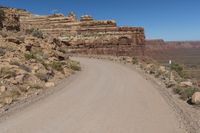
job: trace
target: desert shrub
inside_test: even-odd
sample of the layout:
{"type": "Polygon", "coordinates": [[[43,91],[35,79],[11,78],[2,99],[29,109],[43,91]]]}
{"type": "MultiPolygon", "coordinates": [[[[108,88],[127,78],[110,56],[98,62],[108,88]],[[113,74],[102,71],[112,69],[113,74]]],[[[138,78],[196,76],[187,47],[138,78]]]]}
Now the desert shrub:
{"type": "Polygon", "coordinates": [[[36,73],[35,76],[41,80],[47,82],[49,78],[50,77],[46,74],[42,73],[36,73]]]}
{"type": "Polygon", "coordinates": [[[39,38],[43,38],[43,33],[42,32],[38,30],[34,30],[32,33],[33,36],[39,38]]]}
{"type": "Polygon", "coordinates": [[[55,70],[60,71],[62,71],[63,70],[62,63],[58,61],[53,61],[48,65],[55,70]]]}
{"type": "Polygon", "coordinates": [[[31,53],[25,53],[24,56],[26,60],[35,59],[35,56],[31,53]]]}
{"type": "Polygon", "coordinates": [[[2,77],[6,76],[8,78],[13,77],[17,76],[16,75],[15,71],[10,68],[5,67],[1,67],[3,68],[0,68],[0,77],[2,77]]]}
{"type": "Polygon", "coordinates": [[[32,48],[31,53],[36,56],[40,58],[42,57],[44,53],[43,52],[41,48],[32,48]]]}
{"type": "Polygon", "coordinates": [[[69,68],[75,71],[80,71],[81,70],[80,63],[75,61],[70,61],[70,63],[68,65],[69,68]]]}
{"type": "Polygon", "coordinates": [[[1,48],[0,49],[0,56],[4,56],[6,52],[5,49],[1,48]]]}
{"type": "Polygon", "coordinates": [[[45,63],[43,54],[42,50],[34,50],[29,53],[25,53],[24,56],[26,60],[34,59],[39,63],[40,63],[47,69],[48,68],[48,64],[45,63]]]}
{"type": "Polygon", "coordinates": [[[29,34],[35,37],[39,38],[43,38],[43,36],[44,36],[42,32],[36,29],[32,28],[30,29],[26,29],[25,33],[26,31],[26,34],[29,34]]]}
{"type": "Polygon", "coordinates": [[[30,28],[32,29],[26,29],[25,32],[27,34],[32,34],[32,33],[34,30],[34,28],[30,28]]]}
{"type": "Polygon", "coordinates": [[[184,68],[184,67],[179,64],[175,62],[172,62],[171,66],[171,70],[172,70],[176,71],[179,75],[180,76],[183,78],[187,78],[189,76],[185,73],[184,68]]]}
{"type": "Polygon", "coordinates": [[[180,88],[182,87],[175,87],[174,89],[174,93],[179,94],[183,100],[186,100],[192,97],[192,96],[195,92],[199,91],[199,89],[194,87],[180,88]]]}
{"type": "Polygon", "coordinates": [[[133,57],[132,60],[132,64],[138,64],[138,61],[137,57],[133,57]]]}

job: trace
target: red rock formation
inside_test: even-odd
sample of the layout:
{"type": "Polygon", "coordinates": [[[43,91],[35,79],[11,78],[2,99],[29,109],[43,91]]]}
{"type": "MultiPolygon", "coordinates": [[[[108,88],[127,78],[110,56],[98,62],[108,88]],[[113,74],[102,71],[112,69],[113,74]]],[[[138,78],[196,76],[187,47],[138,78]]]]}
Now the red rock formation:
{"type": "Polygon", "coordinates": [[[139,45],[145,45],[145,40],[144,29],[141,27],[117,27],[115,20],[94,20],[91,16],[87,15],[81,17],[80,21],[76,20],[76,16],[74,13],[70,13],[66,18],[64,15],[57,14],[48,16],[37,16],[25,17],[21,18],[21,25],[23,29],[28,29],[33,28],[40,29],[42,32],[53,35],[59,38],[61,41],[66,43],[71,51],[76,53],[77,51],[80,53],[97,53],[102,54],[109,53],[116,54],[119,48],[124,50],[124,54],[131,47],[135,47],[139,45]]]}

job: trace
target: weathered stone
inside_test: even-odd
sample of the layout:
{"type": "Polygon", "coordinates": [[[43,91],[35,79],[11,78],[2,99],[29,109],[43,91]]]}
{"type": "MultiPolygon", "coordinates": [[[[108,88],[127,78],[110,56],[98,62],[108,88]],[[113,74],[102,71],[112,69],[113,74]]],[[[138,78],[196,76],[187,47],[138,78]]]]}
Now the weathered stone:
{"type": "Polygon", "coordinates": [[[6,97],[4,100],[6,104],[11,104],[13,100],[13,98],[11,97],[6,97]]]}
{"type": "Polygon", "coordinates": [[[20,74],[22,75],[17,75],[15,78],[15,80],[17,83],[22,84],[23,83],[25,78],[25,74],[20,74]]]}
{"type": "Polygon", "coordinates": [[[7,40],[5,41],[11,42],[17,44],[21,44],[22,43],[19,39],[11,37],[9,37],[5,39],[7,40]]]}
{"type": "Polygon", "coordinates": [[[6,8],[2,9],[4,13],[4,17],[1,21],[0,19],[0,23],[1,27],[5,28],[7,30],[12,30],[19,31],[20,29],[20,17],[17,13],[16,10],[15,10],[11,8],[6,8]]]}
{"type": "Polygon", "coordinates": [[[173,80],[169,80],[171,81],[166,81],[165,84],[167,88],[171,88],[177,85],[177,82],[173,80]]]}
{"type": "Polygon", "coordinates": [[[50,87],[54,87],[55,85],[55,83],[53,82],[47,82],[46,84],[45,82],[45,87],[50,88],[50,87]]]}
{"type": "Polygon", "coordinates": [[[1,109],[4,105],[5,104],[0,103],[0,107],[1,109]]]}
{"type": "Polygon", "coordinates": [[[141,53],[141,48],[145,43],[144,28],[140,27],[117,27],[115,20],[104,20],[106,21],[95,20],[89,15],[82,16],[80,21],[76,20],[76,15],[73,13],[71,13],[66,17],[62,15],[39,16],[33,15],[29,17],[25,17],[21,18],[21,28],[24,29],[31,29],[29,28],[39,29],[43,32],[54,36],[59,38],[59,40],[54,40],[53,43],[52,48],[56,49],[56,45],[64,44],[68,47],[68,51],[72,53],[93,54],[97,54],[126,55],[131,55],[141,53]]]}
{"type": "Polygon", "coordinates": [[[159,71],[163,73],[167,71],[166,70],[165,66],[160,66],[159,69],[159,71]]]}
{"type": "Polygon", "coordinates": [[[200,104],[200,92],[197,92],[193,94],[192,99],[193,100],[191,100],[193,104],[200,104]]]}
{"type": "Polygon", "coordinates": [[[178,85],[181,87],[192,87],[193,85],[194,84],[190,81],[186,81],[182,82],[178,85]]]}
{"type": "Polygon", "coordinates": [[[2,93],[6,91],[8,89],[4,86],[1,86],[0,89],[1,94],[2,93]]]}

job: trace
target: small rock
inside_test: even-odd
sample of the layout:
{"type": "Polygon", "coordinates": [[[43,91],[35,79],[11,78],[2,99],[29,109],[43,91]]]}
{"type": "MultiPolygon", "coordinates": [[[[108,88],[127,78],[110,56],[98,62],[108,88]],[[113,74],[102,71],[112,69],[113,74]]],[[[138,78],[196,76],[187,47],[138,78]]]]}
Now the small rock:
{"type": "Polygon", "coordinates": [[[15,85],[19,84],[18,83],[16,80],[11,80],[10,82],[15,85]]]}
{"type": "Polygon", "coordinates": [[[194,84],[190,81],[186,81],[182,82],[178,85],[181,87],[192,87],[193,85],[194,84]]]}
{"type": "Polygon", "coordinates": [[[198,105],[196,104],[200,104],[200,92],[197,92],[193,94],[192,99],[192,103],[198,105]]]}
{"type": "Polygon", "coordinates": [[[25,75],[23,74],[19,75],[18,74],[15,78],[16,82],[19,83],[23,83],[24,81],[25,75]]]}
{"type": "Polygon", "coordinates": [[[7,97],[4,99],[6,104],[11,104],[13,100],[13,98],[11,97],[7,97]]]}
{"type": "Polygon", "coordinates": [[[132,58],[128,57],[126,59],[127,64],[128,63],[132,63],[132,58]]]}
{"type": "Polygon", "coordinates": [[[0,104],[0,108],[1,108],[5,105],[2,104],[0,104]]]}
{"type": "Polygon", "coordinates": [[[55,85],[55,83],[53,82],[47,82],[46,84],[45,82],[45,87],[50,88],[50,87],[54,87],[55,85]]]}
{"type": "Polygon", "coordinates": [[[8,89],[4,86],[1,86],[0,88],[0,92],[2,92],[2,93],[6,91],[8,89]]]}
{"type": "Polygon", "coordinates": [[[165,71],[166,73],[166,69],[165,66],[161,66],[160,65],[159,70],[164,73],[165,71]]]}
{"type": "Polygon", "coordinates": [[[176,84],[176,81],[171,81],[173,80],[165,82],[165,84],[167,88],[171,88],[175,86],[176,86],[177,82],[176,84]]]}

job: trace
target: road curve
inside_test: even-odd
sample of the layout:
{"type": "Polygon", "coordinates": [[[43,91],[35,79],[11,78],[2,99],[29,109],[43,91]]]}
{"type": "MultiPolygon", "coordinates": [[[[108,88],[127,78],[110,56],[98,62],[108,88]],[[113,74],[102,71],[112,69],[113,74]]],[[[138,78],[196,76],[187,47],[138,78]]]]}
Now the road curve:
{"type": "Polygon", "coordinates": [[[183,129],[179,128],[179,123],[175,116],[173,111],[160,94],[151,82],[145,79],[135,71],[125,66],[107,61],[92,59],[76,58],[81,62],[83,69],[71,83],[64,85],[62,89],[40,101],[31,105],[19,112],[13,114],[0,124],[0,133],[184,133],[183,129]]]}

